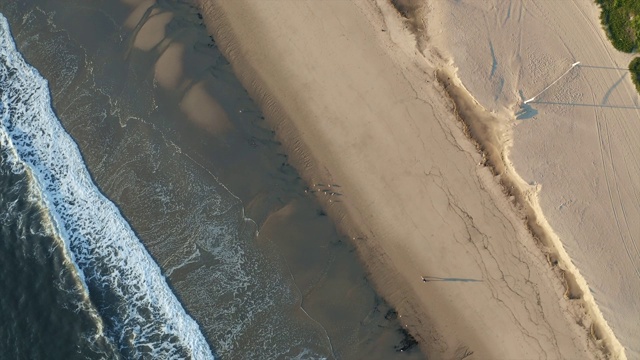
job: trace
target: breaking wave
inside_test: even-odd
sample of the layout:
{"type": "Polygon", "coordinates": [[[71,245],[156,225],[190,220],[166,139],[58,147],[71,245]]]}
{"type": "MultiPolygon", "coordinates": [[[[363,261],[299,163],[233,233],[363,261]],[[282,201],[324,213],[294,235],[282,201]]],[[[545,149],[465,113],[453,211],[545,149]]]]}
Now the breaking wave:
{"type": "Polygon", "coordinates": [[[196,322],[188,315],[169,287],[159,267],[146,250],[116,206],[105,197],[93,183],[77,146],[63,128],[53,111],[47,81],[32,67],[26,63],[16,48],[6,18],[0,14],[0,150],[5,153],[8,164],[15,173],[27,173],[34,183],[34,190],[53,220],[55,230],[64,241],[66,250],[84,284],[85,289],[98,310],[105,325],[105,331],[126,358],[214,358],[212,353],[196,322]]]}

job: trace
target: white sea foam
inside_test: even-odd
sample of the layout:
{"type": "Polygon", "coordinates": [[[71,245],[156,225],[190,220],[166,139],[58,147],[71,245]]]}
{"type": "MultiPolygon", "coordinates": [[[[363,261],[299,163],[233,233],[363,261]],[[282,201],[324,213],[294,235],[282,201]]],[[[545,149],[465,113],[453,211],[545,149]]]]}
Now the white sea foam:
{"type": "Polygon", "coordinates": [[[0,147],[7,155],[7,162],[15,172],[27,172],[35,182],[42,202],[49,211],[59,236],[64,240],[67,251],[101,315],[109,327],[108,332],[123,353],[133,358],[213,358],[212,353],[197,324],[185,311],[169,287],[159,268],[134,233],[115,205],[103,196],[93,183],[77,146],[62,127],[53,111],[47,82],[35,69],[27,64],[17,50],[6,19],[0,13],[0,147]]]}

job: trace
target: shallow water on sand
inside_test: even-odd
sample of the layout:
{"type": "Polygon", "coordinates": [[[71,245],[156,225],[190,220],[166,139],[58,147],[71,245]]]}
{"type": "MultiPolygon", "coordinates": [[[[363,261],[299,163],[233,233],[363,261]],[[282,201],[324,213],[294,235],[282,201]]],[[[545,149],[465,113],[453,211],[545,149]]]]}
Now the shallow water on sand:
{"type": "MultiPolygon", "coordinates": [[[[169,1],[136,6],[104,1],[27,1],[0,5],[0,11],[9,19],[18,48],[49,82],[56,113],[81,150],[85,162],[97,186],[118,207],[160,268],[189,315],[195,319],[216,356],[224,358],[358,358],[421,357],[416,348],[405,352],[410,344],[393,311],[373,291],[350,243],[340,235],[312,197],[306,194],[296,171],[289,166],[276,140],[202,25],[196,9],[169,1]]],[[[52,285],[40,280],[30,288],[11,291],[21,297],[39,292],[44,300],[30,313],[9,312],[7,317],[19,330],[35,321],[43,339],[30,358],[51,358],[45,354],[79,353],[90,358],[102,351],[114,350],[106,337],[102,343],[86,343],[82,335],[97,331],[88,300],[86,311],[73,312],[66,309],[83,296],[77,281],[71,281],[73,274],[51,236],[28,234],[29,245],[7,241],[31,226],[44,226],[31,204],[8,221],[22,226],[2,228],[3,254],[48,252],[47,261],[10,257],[31,270],[22,274],[28,278],[60,278],[52,285]],[[60,322],[76,330],[56,328],[68,337],[51,344],[52,325],[60,322]],[[60,308],[46,321],[37,315],[46,307],[60,308]]],[[[1,348],[26,349],[29,341],[26,333],[18,331],[1,348]]],[[[19,178],[3,178],[3,193],[11,194],[19,178]]],[[[10,298],[0,294],[2,309],[11,308],[10,298]]],[[[13,200],[4,194],[0,206],[8,206],[13,200]]]]}

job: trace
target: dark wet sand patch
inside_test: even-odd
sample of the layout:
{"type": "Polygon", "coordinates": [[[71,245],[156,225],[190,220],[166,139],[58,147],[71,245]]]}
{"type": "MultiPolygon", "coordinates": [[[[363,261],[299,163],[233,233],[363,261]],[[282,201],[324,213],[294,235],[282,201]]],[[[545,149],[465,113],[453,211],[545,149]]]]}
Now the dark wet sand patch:
{"type": "MultiPolygon", "coordinates": [[[[243,314],[211,313],[202,308],[214,305],[203,290],[194,288],[196,283],[211,281],[222,258],[207,255],[207,243],[192,237],[205,236],[207,222],[222,221],[233,224],[229,231],[238,233],[236,241],[247,241],[241,249],[252,252],[264,269],[248,281],[252,287],[270,279],[269,272],[277,272],[291,293],[291,302],[261,315],[265,319],[282,316],[278,311],[287,311],[313,333],[329,335],[334,354],[342,358],[389,358],[407,349],[410,357],[422,357],[403,331],[397,318],[386,316],[392,310],[372,289],[348,239],[339,234],[314,197],[304,191],[305,187],[256,107],[235,78],[230,67],[206,32],[196,11],[188,6],[161,2],[156,12],[172,12],[162,39],[147,39],[139,49],[130,37],[132,29],[123,26],[134,9],[120,4],[103,2],[88,6],[83,2],[35,1],[2,9],[23,36],[17,39],[26,57],[50,82],[56,110],[66,128],[78,143],[97,184],[117,204],[169,278],[171,284],[186,308],[204,329],[215,352],[225,340],[224,331],[215,328],[245,319],[243,314]],[[212,188],[223,193],[224,186],[236,197],[227,195],[222,201],[229,204],[224,213],[217,213],[209,193],[212,188]],[[257,237],[253,236],[254,226],[242,219],[243,207],[245,216],[254,220],[261,230],[257,237]],[[154,77],[178,69],[163,84],[154,77]],[[200,253],[195,261],[188,260],[195,253],[200,253]],[[46,20],[50,15],[54,30],[46,20]],[[27,22],[19,23],[26,13],[27,22]]],[[[227,348],[234,349],[256,346],[257,340],[245,334],[261,334],[259,322],[255,322],[227,348]]],[[[236,358],[243,353],[230,351],[222,357],[236,358]]],[[[156,17],[155,21],[167,21],[168,17],[156,17]]],[[[234,300],[223,296],[220,301],[234,300]]]]}

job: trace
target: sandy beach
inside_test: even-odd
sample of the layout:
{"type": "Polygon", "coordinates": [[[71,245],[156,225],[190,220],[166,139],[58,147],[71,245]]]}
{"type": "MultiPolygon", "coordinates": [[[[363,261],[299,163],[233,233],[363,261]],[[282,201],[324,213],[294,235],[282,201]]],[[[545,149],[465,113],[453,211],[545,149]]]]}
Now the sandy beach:
{"type": "MultiPolygon", "coordinates": [[[[260,106],[292,162],[342,231],[352,238],[378,290],[397,308],[403,323],[418,340],[429,358],[484,359],[556,359],[625,358],[625,352],[595,302],[602,306],[605,318],[617,310],[603,302],[605,288],[595,288],[596,299],[569,256],[575,257],[578,268],[592,266],[593,250],[585,247],[582,259],[567,233],[577,236],[571,219],[546,213],[550,198],[557,198],[557,193],[547,190],[547,181],[522,164],[535,164],[525,157],[535,145],[533,122],[511,128],[519,89],[543,89],[543,74],[560,72],[576,60],[567,57],[556,65],[557,50],[549,46],[545,60],[531,61],[542,68],[515,83],[509,69],[499,64],[526,68],[525,59],[516,56],[501,60],[514,49],[497,44],[510,44],[507,31],[499,32],[496,20],[481,31],[501,38],[488,43],[477,41],[475,11],[494,11],[498,6],[477,9],[464,2],[429,7],[409,22],[388,2],[224,1],[199,1],[205,23],[242,83],[260,106]],[[491,53],[503,78],[499,100],[490,101],[495,89],[485,83],[492,76],[491,53]],[[506,156],[513,140],[513,166],[506,156]],[[544,186],[539,204],[537,198],[539,182],[544,186]],[[465,34],[453,41],[455,31],[465,34]],[[469,23],[464,32],[455,29],[469,23]],[[523,173],[524,182],[513,169],[523,173]]],[[[557,148],[566,135],[533,153],[540,159],[549,159],[551,152],[583,157],[570,149],[578,145],[567,141],[557,148]]],[[[564,179],[558,189],[574,188],[574,198],[583,202],[590,183],[564,179]]],[[[631,203],[615,203],[630,224],[634,220],[631,203]]],[[[542,48],[548,36],[529,29],[526,34],[542,48]]],[[[504,10],[507,19],[526,19],[533,12],[504,10]]],[[[557,17],[545,31],[553,33],[556,24],[571,27],[557,17]]],[[[536,106],[539,118],[557,108],[536,106]]],[[[560,15],[551,5],[542,12],[549,17],[560,15]]],[[[622,239],[631,241],[634,228],[630,225],[622,239]]],[[[583,218],[591,227],[599,227],[599,221],[583,218]]],[[[586,278],[601,271],[597,268],[584,272],[586,278]]],[[[584,88],[579,89],[585,99],[593,97],[584,88]]],[[[597,206],[599,213],[612,216],[606,208],[597,206]]],[[[590,245],[595,246],[599,237],[592,233],[590,245]]],[[[633,152],[631,141],[621,151],[633,152]]],[[[630,180],[633,168],[630,164],[625,175],[630,180]]],[[[593,21],[596,7],[586,17],[593,21]]],[[[515,22],[514,29],[521,29],[525,24],[515,22]]],[[[571,210],[575,217],[585,213],[571,210]]],[[[623,86],[630,89],[628,77],[623,86]]]]}
{"type": "Polygon", "coordinates": [[[513,2],[487,1],[482,3],[460,2],[438,2],[439,21],[430,28],[433,41],[447,48],[463,82],[480,103],[500,115],[512,128],[513,147],[509,156],[516,170],[527,183],[536,185],[541,209],[577,267],[586,280],[600,309],[630,358],[640,358],[640,343],[637,335],[640,330],[640,246],[640,209],[638,205],[640,165],[638,158],[640,127],[638,120],[640,99],[632,83],[627,67],[632,56],[615,50],[600,25],[599,10],[591,1],[561,1],[513,2]],[[517,106],[520,100],[536,95],[577,61],[582,62],[556,84],[536,98],[525,111],[517,106]]]}
{"type": "MultiPolygon", "coordinates": [[[[42,95],[34,109],[54,109],[58,120],[51,116],[15,117],[28,123],[49,119],[31,134],[47,134],[49,124],[61,124],[77,145],[83,158],[71,173],[88,169],[95,184],[121,213],[110,217],[93,216],[87,221],[89,234],[102,236],[83,244],[103,244],[123,238],[113,234],[113,224],[129,223],[138,239],[129,243],[147,249],[157,267],[132,278],[133,287],[118,281],[118,274],[136,269],[141,261],[112,261],[112,256],[97,257],[96,263],[114,277],[101,277],[97,287],[84,289],[81,282],[74,283],[74,253],[54,242],[54,249],[39,245],[39,228],[30,221],[6,220],[16,201],[7,202],[5,189],[0,196],[2,212],[2,237],[3,255],[9,259],[1,276],[2,296],[5,341],[0,346],[2,356],[56,359],[151,358],[208,358],[194,350],[209,347],[215,358],[232,359],[324,358],[419,359],[424,357],[402,324],[394,308],[375,290],[351,243],[338,229],[292,166],[274,134],[206,30],[197,9],[184,2],[135,0],[87,2],[80,0],[1,2],[0,13],[8,19],[17,48],[42,77],[36,85],[48,84],[52,102],[42,95]],[[128,322],[112,308],[126,315],[143,313],[152,308],[138,301],[172,292],[181,304],[166,319],[148,321],[160,331],[141,331],[137,322],[128,322]],[[163,335],[173,320],[184,319],[185,313],[197,323],[193,331],[180,331],[180,336],[205,339],[207,346],[178,347],[163,335]],[[170,287],[148,293],[143,285],[149,278],[165,280],[170,287]],[[16,252],[28,257],[37,252],[51,269],[30,266],[16,252]],[[20,235],[7,235],[7,222],[17,233],[30,232],[37,237],[15,242],[20,235]],[[77,310],[85,305],[91,311],[88,324],[77,324],[87,312],[77,310]],[[30,310],[14,305],[13,298],[30,304],[30,310]],[[102,288],[111,294],[107,300],[100,296],[102,288]],[[94,327],[104,334],[103,339],[95,337],[94,327]],[[95,354],[101,347],[109,352],[95,354]]],[[[27,182],[7,181],[5,147],[2,143],[2,179],[4,188],[32,186],[27,182]]],[[[32,78],[25,78],[25,98],[34,87],[32,78]]],[[[60,140],[60,130],[41,149],[60,140]]],[[[131,246],[123,246],[128,250],[114,252],[127,256],[131,246]]],[[[63,148],[46,154],[67,154],[63,148]]],[[[7,132],[4,122],[0,127],[1,136],[7,132]]],[[[86,263],[80,271],[94,271],[86,263]]],[[[35,200],[39,196],[22,192],[35,200]]]]}

